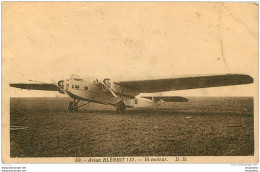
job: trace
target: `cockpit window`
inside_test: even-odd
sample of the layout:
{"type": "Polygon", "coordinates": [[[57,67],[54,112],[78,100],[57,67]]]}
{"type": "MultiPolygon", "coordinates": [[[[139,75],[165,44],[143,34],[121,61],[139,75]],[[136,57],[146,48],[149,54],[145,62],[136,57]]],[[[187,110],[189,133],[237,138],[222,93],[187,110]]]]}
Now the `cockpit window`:
{"type": "Polygon", "coordinates": [[[98,79],[96,79],[95,81],[94,79],[94,84],[96,84],[97,86],[98,82],[98,79]]]}
{"type": "Polygon", "coordinates": [[[78,81],[83,81],[83,79],[75,78],[72,79],[78,81]]]}
{"type": "Polygon", "coordinates": [[[75,89],[79,89],[79,85],[75,85],[75,89]]]}

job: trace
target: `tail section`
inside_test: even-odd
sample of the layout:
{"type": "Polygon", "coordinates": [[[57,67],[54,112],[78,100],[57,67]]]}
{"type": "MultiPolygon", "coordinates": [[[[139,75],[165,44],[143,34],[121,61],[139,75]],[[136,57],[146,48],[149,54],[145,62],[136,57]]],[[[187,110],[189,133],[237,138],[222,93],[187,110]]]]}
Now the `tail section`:
{"type": "Polygon", "coordinates": [[[153,101],[154,107],[158,108],[158,107],[167,102],[187,102],[188,100],[188,99],[183,97],[177,96],[145,96],[141,98],[143,98],[148,99],[153,101]]]}

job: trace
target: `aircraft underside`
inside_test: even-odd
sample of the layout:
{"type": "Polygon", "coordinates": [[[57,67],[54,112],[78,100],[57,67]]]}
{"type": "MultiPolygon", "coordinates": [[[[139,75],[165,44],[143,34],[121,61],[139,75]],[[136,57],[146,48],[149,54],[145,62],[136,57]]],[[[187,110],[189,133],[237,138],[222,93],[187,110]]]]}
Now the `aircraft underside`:
{"type": "Polygon", "coordinates": [[[83,98],[78,96],[72,95],[70,95],[74,100],[69,103],[68,107],[68,111],[71,112],[78,112],[78,110],[79,108],[89,104],[92,103],[97,103],[107,105],[111,105],[116,107],[116,112],[122,114],[126,112],[126,108],[141,107],[152,107],[155,105],[152,100],[147,99],[143,98],[138,98],[132,99],[124,98],[120,100],[116,103],[114,102],[100,101],[94,99],[90,100],[92,99],[83,98]],[[80,104],[81,101],[83,101],[87,103],[80,104]]]}
{"type": "MultiPolygon", "coordinates": [[[[75,99],[69,103],[68,106],[68,112],[78,112],[78,110],[79,108],[89,104],[92,103],[106,104],[105,103],[95,101],[93,100],[92,102],[91,100],[86,102],[87,103],[79,104],[80,100],[79,99],[75,99]]],[[[116,107],[116,112],[122,114],[126,112],[126,110],[127,106],[125,105],[124,101],[121,101],[116,104],[107,104],[105,105],[111,105],[116,107]]],[[[130,108],[130,106],[127,107],[130,108]]]]}

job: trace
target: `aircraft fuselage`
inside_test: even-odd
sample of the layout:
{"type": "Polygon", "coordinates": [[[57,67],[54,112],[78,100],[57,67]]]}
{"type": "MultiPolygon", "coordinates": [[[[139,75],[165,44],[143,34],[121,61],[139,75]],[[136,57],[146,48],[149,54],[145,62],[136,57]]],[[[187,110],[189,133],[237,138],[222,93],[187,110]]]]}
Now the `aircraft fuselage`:
{"type": "Polygon", "coordinates": [[[58,82],[58,86],[62,88],[63,89],[58,90],[59,92],[64,94],[64,91],[71,97],[78,100],[82,100],[85,101],[98,103],[111,105],[116,106],[117,102],[123,101],[126,107],[130,108],[131,107],[150,107],[154,106],[154,104],[153,100],[151,100],[139,97],[135,97],[140,93],[136,91],[135,90],[120,86],[115,83],[110,83],[109,79],[104,79],[102,82],[108,86],[110,88],[116,93],[117,97],[114,97],[106,87],[105,87],[97,80],[83,79],[75,78],[71,78],[66,80],[62,80],[58,82]]]}

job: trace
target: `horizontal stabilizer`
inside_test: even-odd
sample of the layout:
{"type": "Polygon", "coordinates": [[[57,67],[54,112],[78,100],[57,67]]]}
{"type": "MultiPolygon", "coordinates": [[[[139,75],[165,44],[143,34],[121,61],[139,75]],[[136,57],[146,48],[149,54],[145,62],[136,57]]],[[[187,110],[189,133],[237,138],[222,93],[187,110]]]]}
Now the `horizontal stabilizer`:
{"type": "Polygon", "coordinates": [[[188,99],[183,97],[177,96],[155,96],[151,97],[147,96],[142,97],[145,98],[152,100],[153,99],[156,101],[162,100],[166,102],[187,102],[188,100],[188,99]]]}
{"type": "Polygon", "coordinates": [[[18,83],[14,84],[10,84],[11,87],[22,88],[20,89],[36,90],[40,90],[53,91],[57,91],[57,89],[58,89],[56,85],[51,83],[43,83],[37,84],[39,83],[35,84],[37,83],[18,83]]]}

